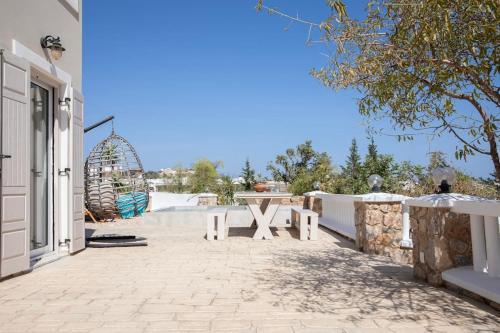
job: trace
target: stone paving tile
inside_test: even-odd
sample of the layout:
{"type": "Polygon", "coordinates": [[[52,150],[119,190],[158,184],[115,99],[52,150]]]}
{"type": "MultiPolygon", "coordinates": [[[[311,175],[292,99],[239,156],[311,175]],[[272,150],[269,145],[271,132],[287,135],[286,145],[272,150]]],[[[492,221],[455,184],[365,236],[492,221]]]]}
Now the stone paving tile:
{"type": "Polygon", "coordinates": [[[500,332],[500,314],[492,309],[443,289],[431,287],[413,279],[410,267],[393,264],[386,258],[366,255],[353,250],[353,245],[342,238],[322,229],[317,242],[300,242],[295,231],[277,230],[278,236],[272,241],[252,241],[252,230],[237,231],[223,242],[206,242],[199,230],[163,224],[159,225],[147,215],[143,218],[104,224],[87,224],[88,228],[100,233],[131,233],[148,238],[149,246],[136,248],[87,249],[77,255],[64,258],[27,274],[0,282],[0,332],[121,332],[224,332],[279,333],[430,332],[500,332]]]}
{"type": "Polygon", "coordinates": [[[294,329],[291,327],[257,327],[257,333],[294,333],[294,329]]]}

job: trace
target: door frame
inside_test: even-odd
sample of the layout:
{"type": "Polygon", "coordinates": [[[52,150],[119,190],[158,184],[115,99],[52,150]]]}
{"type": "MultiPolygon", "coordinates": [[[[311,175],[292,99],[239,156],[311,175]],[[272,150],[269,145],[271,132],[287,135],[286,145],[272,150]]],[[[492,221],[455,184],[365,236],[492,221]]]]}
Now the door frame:
{"type": "MultiPolygon", "coordinates": [[[[54,64],[48,61],[17,40],[13,39],[12,44],[13,54],[28,61],[30,66],[31,76],[43,81],[54,88],[54,138],[53,142],[54,148],[53,156],[54,160],[54,244],[55,248],[53,253],[57,256],[65,255],[69,254],[69,250],[68,241],[70,237],[69,232],[69,224],[72,220],[73,214],[70,210],[70,199],[72,188],[68,175],[60,172],[70,165],[70,155],[69,157],[70,145],[69,129],[71,118],[71,111],[67,104],[63,106],[60,102],[72,97],[71,89],[72,83],[72,76],[67,72],[54,64]]],[[[45,257],[39,262],[43,261],[45,257]]]]}
{"type": "MultiPolygon", "coordinates": [[[[47,161],[48,165],[47,190],[48,194],[47,203],[48,221],[47,219],[48,228],[47,246],[38,249],[30,250],[30,256],[32,260],[53,252],[57,248],[55,242],[55,226],[54,193],[54,172],[55,168],[54,157],[54,135],[55,97],[55,88],[49,83],[32,71],[32,74],[30,80],[30,87],[32,83],[48,91],[48,144],[47,161]]],[[[33,176],[30,172],[30,183],[31,191],[33,188],[33,176]]],[[[30,127],[31,132],[33,135],[34,127],[33,120],[31,120],[30,127]]],[[[30,166],[33,166],[33,155],[31,150],[30,155],[30,166]]],[[[32,199],[32,212],[35,205],[32,199]]],[[[30,115],[32,115],[33,110],[31,110],[31,103],[30,105],[30,115]]],[[[31,214],[32,218],[35,218],[35,214],[31,214]]],[[[30,94],[30,102],[32,98],[30,94]]],[[[31,232],[30,234],[30,242],[31,240],[31,232]]]]}

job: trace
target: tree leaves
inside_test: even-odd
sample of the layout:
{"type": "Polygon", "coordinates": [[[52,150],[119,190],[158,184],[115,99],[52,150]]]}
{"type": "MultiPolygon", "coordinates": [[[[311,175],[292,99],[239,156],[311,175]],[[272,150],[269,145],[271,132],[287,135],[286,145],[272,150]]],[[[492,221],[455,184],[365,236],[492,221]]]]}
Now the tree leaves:
{"type": "MultiPolygon", "coordinates": [[[[316,78],[324,85],[333,89],[354,88],[363,95],[358,104],[360,113],[372,120],[387,119],[396,130],[411,131],[412,135],[395,136],[400,140],[408,140],[413,137],[413,133],[422,133],[430,139],[444,135],[452,136],[458,143],[456,156],[463,159],[472,154],[490,154],[497,176],[500,180],[500,159],[497,146],[500,105],[500,91],[498,42],[500,38],[500,13],[498,0],[480,0],[458,1],[434,0],[421,1],[407,0],[373,0],[368,2],[366,17],[359,19],[349,18],[345,4],[340,0],[326,0],[331,12],[319,25],[276,11],[272,12],[307,25],[309,29],[316,26],[324,35],[322,39],[333,52],[329,54],[327,64],[321,68],[311,70],[311,75],[316,78]]],[[[262,1],[258,1],[257,5],[262,7],[262,1]]]]}
{"type": "Polygon", "coordinates": [[[258,0],[256,5],[255,8],[257,12],[258,10],[258,12],[262,10],[263,8],[263,0],[258,0]]]}
{"type": "Polygon", "coordinates": [[[296,194],[300,194],[313,189],[313,184],[316,180],[322,183],[331,175],[333,171],[330,158],[326,153],[321,153],[314,150],[311,141],[308,140],[294,148],[288,148],[284,154],[277,155],[274,162],[268,163],[267,170],[270,171],[273,177],[277,181],[282,181],[288,184],[293,184],[297,182],[293,187],[292,191],[296,194]]]}
{"type": "MultiPolygon", "coordinates": [[[[497,127],[500,101],[500,87],[495,85],[500,81],[495,76],[498,71],[498,54],[495,50],[500,39],[498,7],[495,0],[459,2],[432,0],[420,3],[410,1],[390,0],[384,2],[370,1],[366,18],[362,20],[356,20],[346,17],[334,27],[328,30],[329,37],[335,44],[336,50],[326,67],[311,73],[326,86],[338,89],[350,87],[361,91],[363,96],[358,103],[360,114],[378,119],[386,117],[401,130],[430,130],[432,137],[448,133],[461,143],[461,148],[457,148],[457,158],[465,159],[474,153],[491,154],[500,177],[500,162],[496,153],[498,135],[492,126],[497,127]],[[483,140],[477,140],[478,134],[483,140]]],[[[345,7],[340,2],[332,0],[327,3],[337,15],[341,16],[345,7]]],[[[399,141],[414,138],[404,134],[396,136],[399,141]]]]}

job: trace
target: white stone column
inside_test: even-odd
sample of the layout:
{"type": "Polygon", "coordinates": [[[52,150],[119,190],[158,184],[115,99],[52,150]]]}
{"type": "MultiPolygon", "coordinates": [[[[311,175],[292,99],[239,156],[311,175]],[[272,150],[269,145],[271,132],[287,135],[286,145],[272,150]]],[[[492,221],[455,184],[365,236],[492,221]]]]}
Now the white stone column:
{"type": "Polygon", "coordinates": [[[473,263],[474,271],[484,273],[486,268],[486,263],[487,259],[486,254],[486,246],[485,231],[484,220],[483,216],[470,214],[470,218],[471,234],[472,243],[473,259],[473,263]]]}
{"type": "Polygon", "coordinates": [[[402,204],[402,239],[400,243],[401,247],[412,248],[413,246],[412,241],[410,237],[410,225],[409,210],[409,206],[405,204],[402,204]]]}
{"type": "Polygon", "coordinates": [[[486,246],[488,269],[488,275],[492,277],[500,277],[500,243],[499,228],[498,217],[485,216],[484,218],[486,246]]]}

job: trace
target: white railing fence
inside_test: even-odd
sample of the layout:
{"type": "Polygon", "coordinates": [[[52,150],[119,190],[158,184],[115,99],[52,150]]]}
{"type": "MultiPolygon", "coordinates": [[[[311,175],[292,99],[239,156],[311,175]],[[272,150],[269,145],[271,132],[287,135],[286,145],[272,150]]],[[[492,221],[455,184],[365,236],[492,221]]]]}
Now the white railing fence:
{"type": "Polygon", "coordinates": [[[347,195],[323,193],[320,193],[316,196],[322,200],[322,215],[319,220],[319,224],[339,233],[354,240],[356,236],[355,221],[355,212],[354,205],[355,199],[359,196],[353,195],[347,195]]]}
{"type": "MultiPolygon", "coordinates": [[[[371,193],[360,195],[350,195],[323,193],[319,193],[315,195],[322,200],[322,215],[319,220],[320,224],[345,236],[355,240],[356,236],[355,219],[355,202],[401,202],[408,197],[386,193],[371,193]]],[[[408,213],[408,209],[404,208],[407,214],[403,214],[403,221],[406,217],[406,229],[404,229],[403,239],[404,243],[407,247],[411,247],[409,220],[408,213]]]]}

